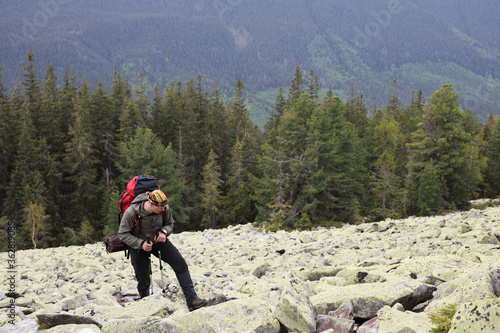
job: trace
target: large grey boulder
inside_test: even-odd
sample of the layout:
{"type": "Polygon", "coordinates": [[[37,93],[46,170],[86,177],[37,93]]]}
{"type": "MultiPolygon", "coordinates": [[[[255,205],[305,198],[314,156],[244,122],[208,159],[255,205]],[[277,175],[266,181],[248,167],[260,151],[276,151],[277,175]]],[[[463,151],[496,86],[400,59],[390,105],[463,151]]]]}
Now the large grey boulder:
{"type": "Polygon", "coordinates": [[[122,333],[126,332],[143,333],[184,333],[183,328],[178,325],[170,319],[155,317],[142,317],[138,318],[116,319],[109,320],[102,328],[102,332],[107,333],[122,333]]]}
{"type": "Polygon", "coordinates": [[[97,326],[88,324],[67,324],[65,325],[61,325],[45,330],[43,330],[43,333],[101,333],[102,331],[97,326]]]}
{"type": "Polygon", "coordinates": [[[450,333],[490,332],[498,332],[500,327],[500,300],[497,298],[489,298],[468,303],[464,303],[459,306],[457,312],[453,318],[449,332],[450,333]]]}
{"type": "Polygon", "coordinates": [[[169,298],[165,297],[161,294],[155,294],[131,303],[127,303],[124,307],[106,306],[92,304],[88,304],[76,310],[75,309],[75,314],[83,314],[89,311],[93,311],[95,317],[105,321],[112,319],[134,318],[145,317],[159,317],[163,318],[167,317],[176,311],[182,308],[187,309],[187,306],[180,303],[172,302],[169,298]]]}
{"type": "Polygon", "coordinates": [[[268,303],[260,299],[253,297],[241,299],[230,301],[210,307],[204,308],[188,313],[177,313],[168,318],[176,323],[186,333],[197,333],[201,332],[212,333],[236,332],[243,333],[251,333],[255,332],[268,333],[276,333],[280,332],[280,325],[278,320],[273,314],[272,309],[268,303]]]}
{"type": "Polygon", "coordinates": [[[458,304],[471,302],[500,294],[500,261],[495,261],[482,264],[469,266],[469,271],[465,272],[456,278],[440,285],[434,295],[434,299],[425,309],[426,312],[436,312],[448,304],[458,304]]]}
{"type": "Polygon", "coordinates": [[[281,324],[287,328],[289,332],[316,332],[316,315],[313,306],[307,293],[297,280],[293,279],[289,279],[284,285],[281,294],[277,308],[274,313],[274,314],[281,324]]]}
{"type": "Polygon", "coordinates": [[[4,326],[0,327],[0,333],[33,333],[38,331],[38,325],[35,319],[28,319],[16,323],[14,324],[7,324],[4,326]]]}
{"type": "Polygon", "coordinates": [[[378,333],[404,332],[425,333],[430,332],[432,325],[428,316],[426,313],[416,313],[409,311],[405,311],[404,307],[400,304],[397,304],[392,307],[386,306],[379,310],[377,314],[378,320],[377,322],[378,326],[378,333]]]}
{"type": "Polygon", "coordinates": [[[41,329],[48,329],[60,325],[65,325],[72,324],[81,325],[88,324],[95,325],[101,328],[104,323],[101,319],[95,318],[91,316],[77,315],[66,313],[56,313],[46,314],[42,313],[36,315],[38,323],[41,329]]]}
{"type": "Polygon", "coordinates": [[[324,314],[334,310],[340,306],[347,300],[351,300],[354,306],[354,316],[360,318],[369,319],[377,316],[377,312],[386,305],[392,306],[397,303],[401,303],[405,309],[411,310],[416,305],[424,302],[432,298],[435,287],[421,282],[404,277],[398,277],[382,283],[371,283],[351,285],[340,287],[332,287],[329,291],[310,297],[317,314],[324,314]]]}

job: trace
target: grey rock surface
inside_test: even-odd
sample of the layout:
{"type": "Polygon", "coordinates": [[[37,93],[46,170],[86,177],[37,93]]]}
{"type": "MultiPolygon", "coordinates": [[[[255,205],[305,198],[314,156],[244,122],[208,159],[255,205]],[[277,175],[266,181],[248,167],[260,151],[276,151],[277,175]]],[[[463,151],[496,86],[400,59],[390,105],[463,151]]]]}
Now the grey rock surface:
{"type": "MultiPolygon", "coordinates": [[[[45,318],[59,318],[46,332],[202,332],[316,332],[318,323],[332,332],[334,327],[351,327],[359,332],[390,332],[390,327],[421,333],[432,325],[427,314],[434,313],[448,304],[455,303],[459,310],[453,321],[452,332],[467,332],[468,327],[488,329],[493,325],[499,325],[497,316],[500,292],[500,206],[430,217],[417,217],[333,228],[320,228],[311,231],[265,232],[249,224],[233,226],[224,229],[173,234],[169,237],[186,259],[199,296],[208,300],[210,306],[191,312],[186,307],[184,297],[172,269],[165,263],[162,280],[157,260],[152,260],[154,294],[139,301],[132,266],[122,253],[107,254],[102,243],[78,246],[16,251],[14,270],[0,270],[0,332],[28,332],[43,331],[45,318]],[[79,322],[75,318],[90,318],[79,322]]],[[[0,262],[7,263],[7,253],[0,253],[0,262]]]]}

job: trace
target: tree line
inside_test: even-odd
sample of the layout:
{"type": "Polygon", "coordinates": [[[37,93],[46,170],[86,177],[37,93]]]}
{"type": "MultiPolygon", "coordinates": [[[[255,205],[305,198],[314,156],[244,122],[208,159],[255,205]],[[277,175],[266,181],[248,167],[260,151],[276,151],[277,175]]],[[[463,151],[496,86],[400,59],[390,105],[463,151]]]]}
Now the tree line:
{"type": "Polygon", "coordinates": [[[222,98],[217,82],[207,90],[201,76],[184,83],[180,81],[170,83],[163,92],[155,85],[152,98],[147,97],[149,88],[141,74],[133,88],[117,71],[109,88],[100,83],[92,89],[84,75],[79,81],[74,71],[65,69],[60,87],[53,66],[49,67],[43,79],[38,77],[33,54],[28,52],[22,80],[18,80],[9,94],[0,76],[0,226],[5,232],[0,239],[1,250],[6,250],[8,225],[16,224],[15,241],[18,249],[64,246],[100,241],[118,230],[118,198],[131,176],[142,174],[155,174],[168,197],[179,231],[218,228],[252,222],[268,230],[299,229],[419,215],[439,214],[448,210],[468,209],[470,199],[500,196],[500,120],[491,114],[483,125],[470,110],[459,110],[457,96],[451,84],[444,85],[426,100],[420,90],[412,95],[412,102],[404,108],[397,93],[396,81],[384,107],[368,109],[362,94],[351,87],[351,96],[345,103],[330,90],[320,99],[319,79],[313,70],[307,73],[296,67],[288,92],[280,88],[268,120],[262,129],[253,124],[248,112],[243,81],[237,80],[231,98],[222,98]]]}

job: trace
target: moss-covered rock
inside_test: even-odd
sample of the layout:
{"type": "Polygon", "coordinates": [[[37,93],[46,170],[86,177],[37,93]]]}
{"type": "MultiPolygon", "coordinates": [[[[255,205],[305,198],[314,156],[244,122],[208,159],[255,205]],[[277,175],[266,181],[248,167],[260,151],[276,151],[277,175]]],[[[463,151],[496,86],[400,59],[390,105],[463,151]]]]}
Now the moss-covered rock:
{"type": "Polygon", "coordinates": [[[315,332],[316,328],[316,316],[313,306],[305,289],[300,285],[298,281],[294,279],[289,279],[284,285],[277,308],[274,314],[281,324],[282,324],[291,332],[315,332]]]}
{"type": "MultiPolygon", "coordinates": [[[[11,275],[0,269],[0,326],[14,328],[9,322],[28,325],[38,314],[60,312],[82,315],[87,312],[102,320],[107,330],[119,332],[154,329],[160,331],[183,332],[187,323],[198,321],[209,331],[240,332],[242,327],[273,331],[281,325],[297,330],[309,330],[313,316],[307,298],[311,301],[317,317],[325,314],[351,299],[357,320],[376,316],[379,309],[399,303],[403,304],[405,310],[395,314],[406,324],[404,330],[418,330],[408,312],[414,305],[420,311],[433,312],[449,303],[465,304],[500,296],[500,267],[497,241],[500,237],[500,207],[490,207],[481,211],[475,210],[432,217],[416,217],[332,228],[323,228],[302,232],[263,232],[250,224],[233,226],[224,229],[172,234],[169,238],[186,259],[198,295],[208,300],[211,306],[189,313],[174,271],[165,263],[162,282],[157,260],[152,260],[154,296],[138,301],[137,284],[130,261],[121,253],[107,254],[102,244],[16,251],[16,272],[11,275]],[[296,278],[299,287],[286,289],[291,278],[296,278]],[[11,314],[9,307],[13,300],[16,304],[15,314],[11,314]],[[8,281],[14,281],[12,289],[8,281]]],[[[372,332],[381,320],[372,318],[372,327],[364,326],[365,333],[372,332]]],[[[7,262],[6,253],[0,253],[0,261],[7,262]]]]}
{"type": "Polygon", "coordinates": [[[471,265],[468,271],[465,272],[455,279],[443,284],[438,287],[433,300],[425,310],[427,312],[436,312],[447,304],[456,303],[456,304],[472,302],[478,299],[483,299],[489,297],[493,297],[499,293],[500,275],[500,262],[493,262],[480,265],[471,265]]]}
{"type": "Polygon", "coordinates": [[[384,283],[373,283],[350,285],[343,287],[332,287],[329,291],[310,297],[317,314],[324,314],[336,309],[345,301],[350,299],[354,306],[354,311],[355,317],[365,318],[369,319],[377,315],[378,310],[387,305],[391,306],[397,303],[402,303],[406,309],[411,309],[417,304],[422,303],[431,298],[434,287],[414,280],[401,277],[389,281],[384,283]]]}
{"type": "Polygon", "coordinates": [[[428,333],[432,327],[431,321],[430,321],[426,313],[414,313],[409,311],[405,311],[401,304],[397,304],[392,307],[386,306],[379,310],[377,314],[378,320],[378,333],[414,332],[417,333],[428,333]]]}
{"type": "Polygon", "coordinates": [[[102,331],[97,326],[93,325],[82,325],[72,324],[68,324],[66,325],[62,325],[58,326],[48,329],[44,330],[40,330],[39,332],[48,333],[101,333],[102,331]]]}
{"type": "Polygon", "coordinates": [[[120,319],[112,319],[106,322],[106,324],[101,329],[103,333],[122,333],[126,332],[145,333],[184,333],[183,328],[177,325],[176,323],[169,319],[154,317],[141,317],[143,318],[120,319]]]}
{"type": "Polygon", "coordinates": [[[458,310],[451,322],[451,328],[448,333],[459,333],[482,332],[498,332],[500,325],[500,299],[487,298],[489,299],[485,299],[459,305],[458,310]]]}
{"type": "Polygon", "coordinates": [[[230,301],[212,307],[204,308],[188,313],[174,314],[170,319],[182,328],[182,332],[189,333],[197,333],[201,332],[212,333],[231,333],[235,332],[244,333],[260,332],[265,333],[278,333],[280,330],[280,325],[268,303],[255,297],[230,301]]]}

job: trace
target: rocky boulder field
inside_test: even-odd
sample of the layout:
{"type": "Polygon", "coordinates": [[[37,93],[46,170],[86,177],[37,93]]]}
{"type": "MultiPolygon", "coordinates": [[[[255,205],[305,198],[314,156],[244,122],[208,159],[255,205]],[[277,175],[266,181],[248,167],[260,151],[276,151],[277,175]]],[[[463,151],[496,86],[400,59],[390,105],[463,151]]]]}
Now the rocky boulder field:
{"type": "Polygon", "coordinates": [[[264,232],[249,224],[234,226],[219,230],[173,234],[169,237],[187,260],[198,295],[209,301],[209,306],[189,313],[172,269],[165,263],[162,278],[157,259],[153,256],[152,265],[155,294],[139,301],[132,266],[122,253],[107,254],[102,243],[83,246],[17,251],[14,258],[8,258],[8,253],[1,253],[0,316],[0,332],[121,332],[239,332],[283,333],[292,332],[424,333],[434,328],[429,316],[450,304],[457,304],[457,311],[452,320],[450,332],[499,332],[500,325],[500,206],[430,217],[417,217],[333,228],[299,232],[264,232]]]}

